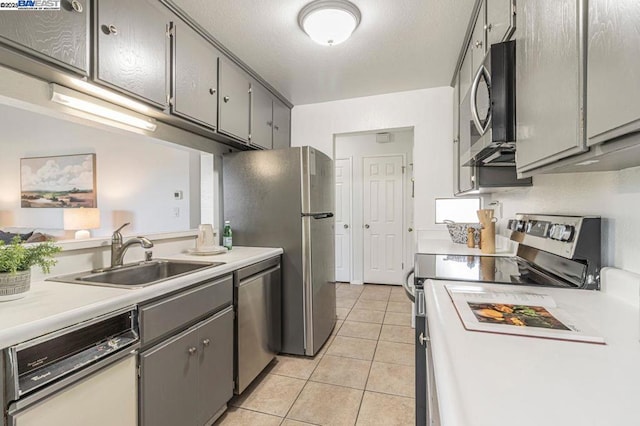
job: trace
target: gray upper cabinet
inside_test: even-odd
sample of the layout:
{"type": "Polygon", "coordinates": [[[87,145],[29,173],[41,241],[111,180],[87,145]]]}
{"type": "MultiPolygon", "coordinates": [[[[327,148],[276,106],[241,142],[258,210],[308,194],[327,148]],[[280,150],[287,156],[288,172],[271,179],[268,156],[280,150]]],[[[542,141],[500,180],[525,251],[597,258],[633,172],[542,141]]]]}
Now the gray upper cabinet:
{"type": "Polygon", "coordinates": [[[514,3],[517,0],[486,0],[486,8],[487,20],[486,24],[487,40],[487,50],[493,44],[502,42],[509,39],[515,29],[515,19],[516,19],[514,3]]]}
{"type": "Polygon", "coordinates": [[[249,142],[250,122],[250,80],[247,74],[237,66],[229,61],[221,58],[219,69],[219,116],[218,131],[246,142],[249,142]]]}
{"type": "Polygon", "coordinates": [[[267,90],[257,83],[253,83],[251,90],[251,144],[270,150],[273,146],[273,103],[271,95],[267,90]]]}
{"type": "Polygon", "coordinates": [[[165,108],[167,100],[167,60],[168,20],[158,7],[147,0],[126,1],[122,0],[98,0],[95,32],[97,49],[96,66],[96,78],[100,81],[161,107],[165,108]]]}
{"type": "Polygon", "coordinates": [[[90,2],[86,0],[61,0],[60,5],[60,11],[7,11],[0,13],[0,40],[5,43],[35,56],[49,61],[83,75],[88,75],[89,55],[89,36],[90,2]]]}
{"type": "Polygon", "coordinates": [[[587,129],[588,144],[591,145],[640,130],[640,85],[638,81],[640,70],[640,3],[636,0],[589,0],[588,44],[587,129]]]}
{"type": "Polygon", "coordinates": [[[586,150],[583,122],[584,83],[582,61],[583,56],[579,20],[580,3],[585,0],[518,0],[518,24],[515,34],[517,45],[516,53],[517,133],[516,163],[519,174],[586,150]]]}
{"type": "Polygon", "coordinates": [[[484,2],[482,2],[479,13],[477,17],[470,42],[470,46],[472,53],[472,74],[471,78],[472,82],[477,71],[484,60],[486,54],[485,23],[485,17],[486,11],[484,2]]]}
{"type": "Polygon", "coordinates": [[[174,22],[171,29],[172,43],[172,84],[171,113],[215,129],[217,123],[218,93],[217,89],[218,81],[218,51],[201,36],[185,24],[181,22],[174,22]]]}
{"type": "Polygon", "coordinates": [[[274,121],[273,130],[273,149],[287,148],[290,147],[291,110],[287,106],[277,99],[273,99],[273,117],[274,121]]]}

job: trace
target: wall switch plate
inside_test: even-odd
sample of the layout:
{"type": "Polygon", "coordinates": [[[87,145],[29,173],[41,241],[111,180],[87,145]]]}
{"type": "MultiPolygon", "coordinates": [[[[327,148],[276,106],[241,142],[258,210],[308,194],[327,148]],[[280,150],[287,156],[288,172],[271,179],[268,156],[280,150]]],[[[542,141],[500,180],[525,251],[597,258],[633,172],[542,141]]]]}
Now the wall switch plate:
{"type": "Polygon", "coordinates": [[[182,200],[183,198],[183,191],[179,190],[177,190],[173,192],[173,196],[175,200],[182,200]]]}

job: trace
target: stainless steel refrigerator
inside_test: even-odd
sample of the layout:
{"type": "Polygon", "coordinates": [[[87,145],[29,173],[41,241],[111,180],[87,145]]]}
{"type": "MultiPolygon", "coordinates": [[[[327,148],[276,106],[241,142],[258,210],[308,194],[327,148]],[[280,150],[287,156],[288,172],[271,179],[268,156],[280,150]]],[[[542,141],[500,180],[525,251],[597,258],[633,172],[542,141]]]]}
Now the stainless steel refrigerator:
{"type": "Polygon", "coordinates": [[[335,283],[334,202],[334,168],[332,159],[311,147],[294,147],[289,149],[239,152],[225,155],[223,162],[223,189],[224,219],[231,221],[234,245],[283,248],[282,277],[282,353],[312,356],[316,354],[329,337],[336,321],[335,283]]]}

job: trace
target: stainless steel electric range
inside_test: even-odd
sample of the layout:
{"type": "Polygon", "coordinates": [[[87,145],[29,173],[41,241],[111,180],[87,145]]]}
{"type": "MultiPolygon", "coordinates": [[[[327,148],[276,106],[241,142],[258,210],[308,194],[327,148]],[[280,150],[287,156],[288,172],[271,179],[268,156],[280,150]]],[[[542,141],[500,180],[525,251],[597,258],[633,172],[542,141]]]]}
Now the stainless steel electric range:
{"type": "Polygon", "coordinates": [[[515,219],[509,221],[508,228],[511,232],[511,240],[519,243],[516,256],[508,257],[419,253],[415,257],[415,276],[412,286],[407,277],[405,288],[411,300],[415,300],[416,322],[416,425],[438,425],[437,394],[429,338],[424,291],[426,280],[438,280],[480,282],[519,285],[525,285],[594,290],[600,289],[601,247],[601,219],[597,217],[543,215],[531,214],[518,214],[515,219]]]}

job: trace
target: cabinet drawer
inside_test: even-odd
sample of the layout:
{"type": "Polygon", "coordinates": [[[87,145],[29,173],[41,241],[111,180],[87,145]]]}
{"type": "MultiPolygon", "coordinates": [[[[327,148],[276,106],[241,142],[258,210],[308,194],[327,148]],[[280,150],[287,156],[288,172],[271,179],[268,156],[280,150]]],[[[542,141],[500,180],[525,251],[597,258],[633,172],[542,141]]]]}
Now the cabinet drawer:
{"type": "Polygon", "coordinates": [[[140,322],[141,338],[143,345],[148,343],[201,317],[208,313],[212,312],[232,303],[233,297],[233,286],[232,275],[213,281],[146,306],[142,306],[140,310],[140,322]]]}

